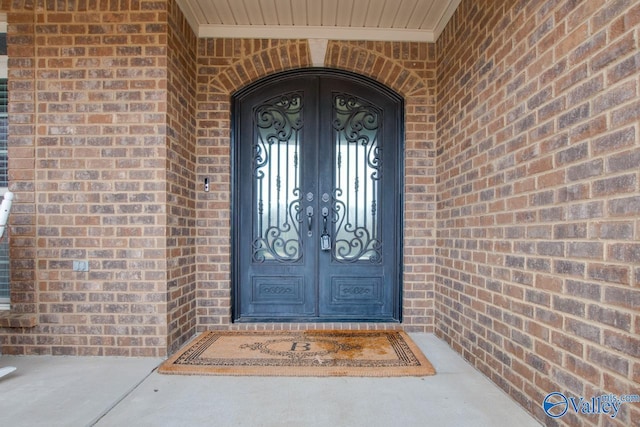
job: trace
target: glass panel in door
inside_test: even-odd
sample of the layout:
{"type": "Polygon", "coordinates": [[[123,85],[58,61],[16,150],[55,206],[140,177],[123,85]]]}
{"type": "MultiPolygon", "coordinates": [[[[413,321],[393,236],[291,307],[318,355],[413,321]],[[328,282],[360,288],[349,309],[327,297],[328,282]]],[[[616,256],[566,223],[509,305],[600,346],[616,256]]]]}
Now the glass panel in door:
{"type": "Polygon", "coordinates": [[[335,139],[335,188],[333,192],[334,199],[332,209],[335,241],[333,249],[333,258],[339,262],[349,262],[366,261],[377,263],[382,262],[382,256],[378,217],[379,184],[382,177],[380,150],[378,144],[378,136],[380,113],[377,108],[347,94],[336,94],[333,101],[334,117],[333,124],[335,139]]]}
{"type": "Polygon", "coordinates": [[[302,258],[303,250],[300,226],[303,221],[302,202],[299,171],[300,141],[303,123],[302,116],[302,98],[300,94],[294,93],[283,95],[259,106],[255,112],[255,142],[253,152],[254,205],[256,220],[254,224],[253,253],[253,260],[259,263],[272,261],[287,262],[294,262],[302,258]]]}

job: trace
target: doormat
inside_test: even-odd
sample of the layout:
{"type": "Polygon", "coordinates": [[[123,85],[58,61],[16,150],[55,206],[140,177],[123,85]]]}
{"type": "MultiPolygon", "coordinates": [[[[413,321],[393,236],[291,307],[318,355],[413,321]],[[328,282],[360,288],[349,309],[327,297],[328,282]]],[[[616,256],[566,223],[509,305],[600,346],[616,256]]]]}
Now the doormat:
{"type": "Polygon", "coordinates": [[[255,376],[310,376],[314,377],[335,376],[378,377],[409,376],[426,376],[435,374],[434,368],[417,346],[405,332],[396,330],[386,331],[330,331],[313,330],[309,331],[261,331],[257,332],[213,331],[204,332],[159,367],[158,372],[165,374],[255,376]]]}

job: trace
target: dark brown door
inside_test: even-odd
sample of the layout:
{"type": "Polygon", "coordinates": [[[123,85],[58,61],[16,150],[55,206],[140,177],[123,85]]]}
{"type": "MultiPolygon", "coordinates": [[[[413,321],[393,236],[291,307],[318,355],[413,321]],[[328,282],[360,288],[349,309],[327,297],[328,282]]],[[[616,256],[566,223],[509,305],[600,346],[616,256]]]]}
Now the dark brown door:
{"type": "Polygon", "coordinates": [[[234,95],[233,156],[233,289],[235,321],[400,321],[401,293],[402,120],[403,104],[400,97],[373,81],[342,71],[322,69],[306,69],[272,76],[251,85],[234,95]]]}

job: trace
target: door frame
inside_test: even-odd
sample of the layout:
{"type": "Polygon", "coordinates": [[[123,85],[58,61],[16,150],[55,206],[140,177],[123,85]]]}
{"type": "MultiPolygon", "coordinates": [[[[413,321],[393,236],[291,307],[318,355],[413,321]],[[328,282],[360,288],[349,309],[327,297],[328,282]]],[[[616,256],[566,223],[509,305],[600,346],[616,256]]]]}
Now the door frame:
{"type": "Polygon", "coordinates": [[[404,221],[405,153],[405,104],[402,96],[387,86],[369,77],[349,71],[331,68],[310,67],[279,72],[258,79],[231,94],[230,142],[231,166],[230,198],[231,244],[231,322],[253,323],[264,322],[346,322],[363,321],[368,322],[372,320],[337,319],[305,318],[262,320],[239,319],[240,307],[239,297],[240,291],[240,286],[237,280],[239,276],[238,269],[240,263],[235,261],[241,248],[238,225],[240,221],[238,188],[242,172],[237,146],[239,130],[240,100],[249,94],[266,84],[271,84],[278,81],[307,76],[328,76],[354,80],[361,84],[370,86],[375,90],[393,100],[398,106],[395,116],[396,125],[398,130],[398,139],[394,147],[397,153],[396,185],[394,199],[397,220],[393,227],[397,237],[395,251],[397,267],[394,290],[394,322],[402,323],[403,300],[404,248],[404,221]]]}

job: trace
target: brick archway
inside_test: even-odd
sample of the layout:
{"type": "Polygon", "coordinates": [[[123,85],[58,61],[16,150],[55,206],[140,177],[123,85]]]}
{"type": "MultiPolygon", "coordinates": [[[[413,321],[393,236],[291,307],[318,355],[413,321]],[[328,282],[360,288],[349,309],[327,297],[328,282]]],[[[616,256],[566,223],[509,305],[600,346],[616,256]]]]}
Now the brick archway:
{"type": "Polygon", "coordinates": [[[325,66],[341,69],[361,74],[374,79],[385,85],[407,98],[424,95],[427,93],[427,83],[415,70],[410,68],[402,59],[404,50],[407,55],[412,45],[419,45],[414,43],[347,42],[333,41],[329,43],[325,60],[325,66]]]}
{"type": "MultiPolygon", "coordinates": [[[[200,40],[198,79],[198,182],[210,179],[210,192],[199,194],[198,205],[199,238],[198,325],[199,330],[215,328],[256,328],[251,324],[235,325],[231,324],[230,235],[230,156],[230,95],[251,82],[276,72],[313,66],[307,40],[208,40],[200,40]]],[[[435,105],[435,68],[435,45],[423,43],[395,42],[361,42],[329,41],[325,58],[325,66],[362,74],[388,86],[405,98],[405,197],[403,326],[408,331],[432,332],[434,323],[434,270],[433,261],[435,254],[435,105]]],[[[289,328],[291,324],[283,324],[276,327],[289,328]]]]}
{"type": "MultiPolygon", "coordinates": [[[[402,61],[403,56],[409,57],[409,50],[420,50],[421,43],[388,43],[331,41],[328,45],[325,60],[325,67],[341,69],[361,74],[374,79],[406,97],[427,95],[427,85],[423,77],[413,68],[419,61],[402,61]],[[385,47],[389,44],[394,45],[391,49],[385,47]],[[404,50],[407,55],[403,55],[404,50]]],[[[245,41],[238,47],[233,48],[243,56],[221,68],[208,81],[209,91],[230,94],[258,79],[280,71],[311,66],[310,50],[307,40],[280,40],[269,41],[259,40],[252,43],[245,41]]]]}
{"type": "Polygon", "coordinates": [[[217,92],[229,95],[248,84],[262,77],[281,71],[290,69],[310,67],[311,61],[307,40],[266,40],[244,41],[238,46],[238,41],[233,40],[234,51],[241,56],[235,59],[225,67],[221,67],[208,81],[208,91],[217,92]]]}

